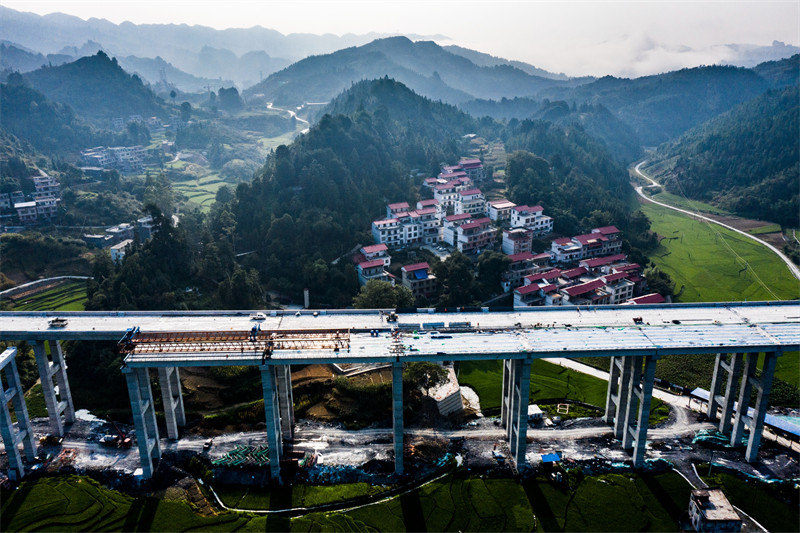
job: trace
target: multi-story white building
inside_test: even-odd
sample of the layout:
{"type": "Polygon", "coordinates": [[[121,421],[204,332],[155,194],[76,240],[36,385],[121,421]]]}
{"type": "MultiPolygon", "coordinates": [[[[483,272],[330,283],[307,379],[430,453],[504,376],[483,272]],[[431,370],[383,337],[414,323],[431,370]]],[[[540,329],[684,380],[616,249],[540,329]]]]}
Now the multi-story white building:
{"type": "Polygon", "coordinates": [[[436,210],[436,214],[437,218],[441,221],[444,216],[444,212],[442,206],[438,200],[434,199],[428,199],[424,200],[421,200],[416,203],[416,208],[418,211],[424,209],[433,208],[436,210]]]}
{"type": "Polygon", "coordinates": [[[476,158],[462,158],[459,162],[458,167],[475,183],[482,183],[486,178],[485,171],[482,162],[476,158]]]}
{"type": "Polygon", "coordinates": [[[124,172],[132,172],[141,170],[143,168],[144,160],[146,154],[144,146],[120,147],[110,147],[106,148],[101,146],[81,151],[81,161],[84,165],[89,167],[114,168],[124,172]]]}
{"type": "Polygon", "coordinates": [[[578,265],[587,268],[590,272],[597,273],[609,273],[612,268],[616,265],[625,264],[627,257],[625,254],[617,254],[615,255],[592,258],[581,260],[578,265]]]}
{"type": "Polygon", "coordinates": [[[525,228],[515,228],[508,230],[504,230],[502,234],[502,242],[501,246],[502,252],[508,255],[514,255],[531,251],[533,235],[532,231],[525,228]]]}
{"type": "Polygon", "coordinates": [[[491,224],[491,220],[487,217],[471,220],[459,226],[456,230],[456,246],[461,253],[476,253],[491,246],[495,241],[497,234],[497,230],[491,224]]]}
{"type": "Polygon", "coordinates": [[[46,198],[60,198],[60,184],[58,178],[52,177],[40,170],[40,174],[32,178],[35,188],[34,197],[35,199],[46,198]]]}
{"type": "Polygon", "coordinates": [[[387,281],[393,283],[394,279],[384,268],[384,263],[382,259],[376,259],[369,261],[364,261],[358,264],[356,268],[359,282],[362,285],[366,285],[367,281],[374,280],[387,281]]]}
{"type": "Polygon", "coordinates": [[[487,216],[494,222],[500,224],[509,224],[510,222],[512,210],[517,205],[510,201],[505,199],[503,199],[489,201],[487,204],[487,216]]]}
{"type": "Polygon", "coordinates": [[[535,255],[529,252],[525,252],[518,254],[509,256],[510,264],[508,270],[502,274],[501,283],[504,292],[524,285],[525,278],[530,275],[548,270],[549,254],[539,254],[535,255]]]}
{"type": "Polygon", "coordinates": [[[622,247],[621,233],[614,225],[602,228],[594,228],[590,234],[579,235],[569,238],[560,238],[552,241],[551,246],[554,262],[561,264],[573,263],[584,259],[605,256],[620,254],[622,247]]]}
{"type": "Polygon", "coordinates": [[[373,221],[372,226],[373,237],[378,244],[384,244],[391,248],[402,248],[407,246],[423,244],[434,244],[439,239],[440,220],[436,206],[408,211],[399,211],[391,218],[373,221]]]}
{"type": "Polygon", "coordinates": [[[133,239],[126,239],[110,247],[109,251],[113,262],[121,261],[124,257],[126,253],[126,249],[129,245],[133,243],[133,239]]]}
{"type": "Polygon", "coordinates": [[[51,197],[43,197],[35,200],[37,216],[40,220],[52,220],[57,214],[58,205],[59,199],[51,197]]]}
{"type": "Polygon", "coordinates": [[[0,196],[0,211],[9,210],[11,209],[13,204],[11,201],[10,195],[7,193],[2,193],[0,196]]]}
{"type": "Polygon", "coordinates": [[[36,223],[38,218],[37,211],[37,205],[35,201],[30,201],[26,202],[19,202],[14,204],[14,209],[16,210],[18,218],[21,224],[26,225],[31,225],[36,223]]]}
{"type": "Polygon", "coordinates": [[[459,191],[454,208],[454,213],[457,214],[467,213],[473,216],[481,216],[485,215],[486,207],[485,197],[478,187],[459,191]]]}
{"type": "Polygon", "coordinates": [[[634,294],[635,283],[628,279],[629,274],[625,272],[604,275],[602,278],[605,283],[605,290],[610,293],[609,304],[620,304],[632,298],[634,294]]]}
{"type": "Polygon", "coordinates": [[[440,239],[444,242],[452,246],[456,246],[457,230],[461,225],[468,223],[471,219],[471,215],[467,214],[457,214],[444,217],[441,230],[440,239]]]}
{"type": "Polygon", "coordinates": [[[396,203],[387,204],[386,217],[391,218],[396,216],[400,213],[405,213],[409,211],[411,206],[406,202],[400,202],[396,203]]]}
{"type": "Polygon", "coordinates": [[[439,201],[445,211],[454,209],[458,198],[458,193],[462,190],[472,187],[472,183],[467,176],[461,176],[434,187],[434,198],[439,201]]]}
{"type": "Polygon", "coordinates": [[[716,533],[727,532],[739,532],[742,528],[742,520],[723,492],[721,488],[704,488],[691,491],[689,507],[689,517],[692,527],[695,531],[716,533]]]}
{"type": "Polygon", "coordinates": [[[388,248],[386,244],[375,244],[371,245],[365,246],[360,249],[360,253],[363,257],[365,261],[372,261],[378,259],[383,260],[385,268],[391,265],[391,257],[388,253],[388,248]]]}
{"type": "Polygon", "coordinates": [[[544,215],[542,206],[534,206],[522,205],[513,207],[511,211],[510,223],[511,227],[524,227],[531,230],[534,236],[542,236],[551,233],[553,229],[553,220],[551,217],[544,215]]]}

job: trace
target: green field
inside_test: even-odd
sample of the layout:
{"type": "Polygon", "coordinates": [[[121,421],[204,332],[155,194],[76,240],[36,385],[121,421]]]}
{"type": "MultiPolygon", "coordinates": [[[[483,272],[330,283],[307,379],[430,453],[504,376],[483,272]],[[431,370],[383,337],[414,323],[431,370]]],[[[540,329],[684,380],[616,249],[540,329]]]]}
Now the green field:
{"type": "Polygon", "coordinates": [[[664,203],[683,209],[705,213],[720,215],[731,215],[731,213],[714,205],[697,200],[688,199],[683,197],[666,191],[662,189],[663,191],[649,196],[658,201],[664,203]]]}
{"type": "Polygon", "coordinates": [[[227,185],[234,189],[235,183],[224,181],[218,174],[212,173],[196,179],[190,179],[182,181],[177,181],[172,184],[174,189],[188,198],[188,201],[198,205],[202,211],[207,212],[215,200],[217,191],[223,186],[227,185]]]}
{"type": "Polygon", "coordinates": [[[781,491],[768,484],[753,480],[745,480],[731,473],[713,470],[708,476],[707,464],[697,466],[699,474],[708,485],[721,487],[732,504],[738,507],[751,516],[770,531],[800,531],[800,519],[798,515],[800,507],[800,491],[797,487],[785,489],[781,491]]]}
{"type": "Polygon", "coordinates": [[[287,487],[276,490],[267,488],[228,486],[214,486],[217,495],[226,506],[241,509],[262,510],[271,509],[278,505],[282,508],[297,507],[309,507],[323,505],[364,496],[371,496],[387,491],[389,487],[369,484],[364,482],[332,485],[300,485],[292,487],[287,487]]]}
{"type": "MultiPolygon", "coordinates": [[[[530,401],[534,402],[563,399],[578,401],[599,407],[605,406],[607,381],[563,367],[540,359],[532,361],[531,370],[530,401]]],[[[500,413],[502,381],[502,361],[471,361],[459,363],[458,370],[459,383],[472,388],[479,395],[482,413],[489,415],[495,415],[500,413]]],[[[669,408],[658,399],[653,399],[651,406],[651,423],[658,423],[668,416],[669,408]]],[[[577,409],[576,415],[586,415],[585,410],[577,409]]]]}
{"type": "Polygon", "coordinates": [[[660,268],[669,274],[675,282],[677,291],[682,291],[676,301],[721,301],[790,299],[800,297],[800,281],[794,278],[779,257],[763,246],[731,231],[721,227],[692,219],[687,216],[653,204],[643,204],[642,209],[651,221],[651,229],[663,237],[660,246],[650,255],[650,259],[660,268]],[[759,283],[759,278],[769,290],[759,283]]]}
{"type": "Polygon", "coordinates": [[[655,475],[609,474],[593,477],[570,476],[570,489],[539,478],[521,482],[514,479],[484,479],[454,474],[392,499],[346,512],[314,513],[291,519],[282,516],[227,512],[212,516],[200,516],[185,502],[152,497],[133,497],[108,489],[85,477],[51,477],[23,483],[14,493],[3,493],[0,511],[0,531],[57,530],[66,531],[185,531],[192,529],[210,529],[222,531],[505,531],[674,531],[678,529],[678,519],[688,502],[689,487],[678,474],[669,472],[655,475]]]}
{"type": "Polygon", "coordinates": [[[26,298],[15,301],[13,310],[22,311],[59,310],[68,311],[81,311],[85,309],[85,303],[87,299],[86,292],[86,283],[83,281],[70,281],[51,288],[34,294],[26,298]]]}

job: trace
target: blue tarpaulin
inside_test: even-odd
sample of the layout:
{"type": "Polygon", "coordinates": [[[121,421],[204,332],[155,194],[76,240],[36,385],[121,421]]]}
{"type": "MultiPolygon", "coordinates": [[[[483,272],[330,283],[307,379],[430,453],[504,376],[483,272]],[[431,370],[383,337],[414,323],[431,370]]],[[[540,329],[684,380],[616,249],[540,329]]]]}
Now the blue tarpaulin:
{"type": "Polygon", "coordinates": [[[556,462],[560,461],[561,459],[560,455],[556,453],[550,453],[546,454],[542,454],[541,458],[543,463],[547,463],[556,462]]]}

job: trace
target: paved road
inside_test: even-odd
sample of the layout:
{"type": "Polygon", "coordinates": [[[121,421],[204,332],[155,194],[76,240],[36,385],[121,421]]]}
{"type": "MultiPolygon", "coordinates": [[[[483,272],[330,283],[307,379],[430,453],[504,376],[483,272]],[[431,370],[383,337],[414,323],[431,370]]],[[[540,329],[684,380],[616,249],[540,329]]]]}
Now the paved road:
{"type": "MultiPolygon", "coordinates": [[[[787,266],[794,277],[800,280],[800,268],[796,265],[784,254],[777,248],[771,244],[756,236],[696,212],[679,208],[653,199],[643,193],[643,187],[639,186],[634,190],[644,199],[650,202],[688,215],[723,227],[761,244],[769,249],[779,256],[787,266]]],[[[644,159],[634,167],[634,171],[643,178],[649,181],[654,185],[661,186],[660,184],[642,172],[640,167],[648,161],[644,159]]]]}

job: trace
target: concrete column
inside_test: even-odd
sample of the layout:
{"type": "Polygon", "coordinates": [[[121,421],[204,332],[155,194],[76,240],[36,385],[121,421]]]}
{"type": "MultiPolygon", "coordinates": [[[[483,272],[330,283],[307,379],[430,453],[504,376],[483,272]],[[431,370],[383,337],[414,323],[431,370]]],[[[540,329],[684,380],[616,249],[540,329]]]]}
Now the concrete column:
{"type": "Polygon", "coordinates": [[[620,358],[621,364],[620,378],[617,396],[617,410],[614,422],[614,434],[616,439],[622,440],[624,435],[627,410],[627,396],[633,370],[633,356],[624,356],[620,358]]]}
{"type": "Polygon", "coordinates": [[[710,420],[716,420],[719,404],[717,398],[719,394],[723,380],[723,370],[722,365],[725,358],[725,354],[718,353],[716,355],[708,401],[707,410],[707,415],[710,420]]]}
{"type": "Polygon", "coordinates": [[[0,435],[3,441],[9,463],[8,476],[13,480],[20,480],[24,475],[24,467],[18,445],[22,443],[26,459],[30,461],[35,458],[36,447],[24,396],[24,391],[21,385],[15,361],[17,349],[12,347],[5,350],[0,356],[0,368],[6,380],[0,379],[0,435]],[[13,425],[8,405],[11,401],[17,420],[17,429],[13,425]]]}
{"type": "Polygon", "coordinates": [[[745,457],[748,462],[757,462],[758,458],[758,452],[762,435],[764,422],[774,375],[777,356],[776,352],[765,353],[760,379],[754,385],[758,390],[754,410],[754,415],[750,425],[750,432],[745,457]]]}
{"type": "Polygon", "coordinates": [[[158,429],[156,424],[154,407],[148,369],[138,368],[123,367],[122,371],[126,377],[131,405],[133,419],[139,451],[143,478],[152,478],[153,470],[153,459],[160,458],[160,449],[158,429]]]}
{"type": "Polygon", "coordinates": [[[182,393],[180,385],[179,372],[177,367],[158,367],[159,380],[165,417],[168,438],[176,441],[179,437],[178,427],[185,425],[185,415],[183,407],[182,393]]]}
{"type": "Polygon", "coordinates": [[[514,409],[510,414],[510,423],[512,427],[511,438],[509,444],[512,459],[518,469],[525,464],[525,456],[527,448],[527,430],[528,426],[527,413],[529,402],[531,371],[531,360],[513,360],[515,380],[515,387],[512,393],[514,409]]]}
{"type": "Polygon", "coordinates": [[[629,356],[632,368],[631,376],[626,393],[625,412],[622,443],[625,450],[633,450],[634,430],[637,420],[637,411],[640,405],[641,392],[642,368],[643,356],[629,356]]]}
{"type": "Polygon", "coordinates": [[[726,435],[730,434],[732,425],[732,419],[734,412],[734,403],[736,396],[736,389],[741,371],[742,366],[743,354],[732,354],[728,365],[722,365],[723,367],[727,366],[728,375],[725,383],[724,398],[722,404],[722,411],[719,424],[719,431],[726,435]]]}
{"type": "Polygon", "coordinates": [[[744,433],[744,426],[747,415],[751,395],[752,383],[756,376],[758,357],[759,353],[748,353],[747,359],[741,381],[739,392],[737,409],[735,413],[733,427],[731,433],[731,446],[738,446],[744,433]]]}
{"type": "Polygon", "coordinates": [[[649,425],[649,417],[654,383],[656,367],[658,356],[645,356],[643,381],[641,387],[641,399],[638,416],[637,424],[634,434],[633,465],[637,468],[644,466],[647,432],[649,425]]]}
{"type": "Polygon", "coordinates": [[[503,362],[503,378],[502,385],[501,408],[501,426],[508,429],[508,414],[510,398],[511,370],[511,360],[506,358],[503,362]]]}
{"type": "Polygon", "coordinates": [[[294,436],[294,413],[291,371],[290,365],[280,365],[276,367],[277,379],[277,387],[280,413],[281,421],[282,437],[285,441],[292,441],[294,436]]]}
{"type": "Polygon", "coordinates": [[[392,363],[392,398],[393,420],[393,436],[395,460],[395,473],[399,474],[403,473],[404,467],[404,434],[403,411],[404,406],[403,397],[403,366],[402,362],[397,361],[392,363]]]}
{"type": "Polygon", "coordinates": [[[53,379],[55,365],[51,364],[47,357],[44,341],[36,341],[33,345],[34,352],[39,372],[41,385],[50,423],[50,431],[53,435],[64,436],[64,425],[59,408],[59,401],[53,379]]]}
{"type": "Polygon", "coordinates": [[[54,373],[58,387],[58,391],[60,399],[64,404],[63,414],[65,423],[70,424],[74,423],[75,419],[75,412],[69,384],[66,371],[67,368],[60,342],[61,341],[48,341],[55,372],[54,373]]]}
{"type": "Polygon", "coordinates": [[[263,391],[267,438],[269,450],[270,468],[272,479],[281,484],[280,465],[282,454],[282,442],[280,437],[281,431],[281,426],[275,382],[275,368],[271,365],[261,365],[262,389],[263,391]]]}
{"type": "Polygon", "coordinates": [[[617,412],[617,408],[619,385],[620,369],[618,364],[619,358],[613,355],[610,359],[609,380],[607,391],[605,410],[603,421],[608,424],[613,423],[615,417],[617,412]]]}
{"type": "Polygon", "coordinates": [[[509,378],[508,404],[507,421],[507,439],[509,443],[509,447],[513,449],[515,435],[513,431],[516,418],[519,397],[516,393],[519,387],[521,377],[518,370],[518,366],[515,360],[509,360],[510,367],[509,378]]]}

